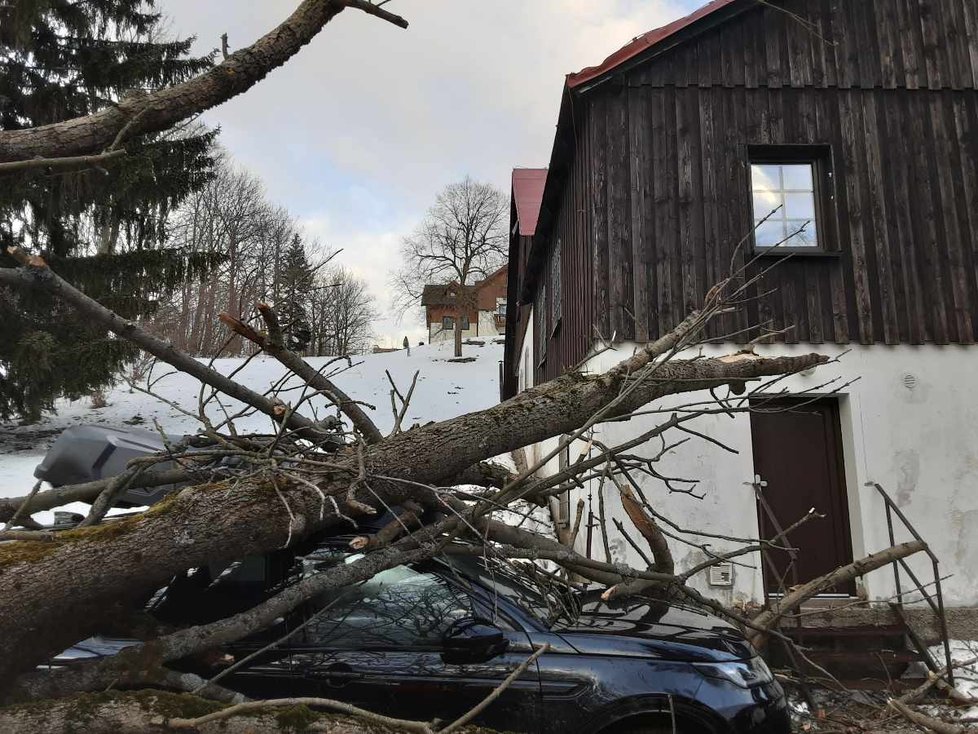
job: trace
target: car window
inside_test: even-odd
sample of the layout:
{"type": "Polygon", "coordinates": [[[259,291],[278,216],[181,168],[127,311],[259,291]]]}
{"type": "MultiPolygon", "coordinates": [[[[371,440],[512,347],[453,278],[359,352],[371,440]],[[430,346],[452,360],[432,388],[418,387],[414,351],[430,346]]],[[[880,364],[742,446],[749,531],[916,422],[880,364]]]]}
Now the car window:
{"type": "Polygon", "coordinates": [[[407,566],[399,566],[379,573],[363,584],[324,594],[312,600],[306,611],[307,624],[301,633],[305,644],[340,649],[394,649],[414,647],[436,648],[441,646],[441,637],[453,621],[473,614],[469,596],[437,574],[416,570],[407,566]]]}
{"type": "Polygon", "coordinates": [[[203,624],[215,621],[250,609],[267,598],[266,589],[266,558],[262,556],[251,556],[232,563],[209,564],[189,570],[173,578],[167,586],[156,592],[146,607],[161,621],[173,624],[203,624]]]}

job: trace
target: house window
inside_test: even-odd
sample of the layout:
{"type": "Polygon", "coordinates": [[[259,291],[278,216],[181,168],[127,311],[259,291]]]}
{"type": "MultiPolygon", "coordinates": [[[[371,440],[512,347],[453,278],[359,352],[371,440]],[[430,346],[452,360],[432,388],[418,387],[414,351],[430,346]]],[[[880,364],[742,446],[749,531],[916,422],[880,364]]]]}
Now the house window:
{"type": "Polygon", "coordinates": [[[461,318],[461,326],[462,330],[470,330],[470,321],[469,316],[463,315],[461,318]]]}
{"type": "Polygon", "coordinates": [[[557,238],[551,259],[551,288],[552,292],[551,303],[551,329],[555,331],[560,321],[562,300],[561,263],[561,240],[557,238]]]}
{"type": "Polygon", "coordinates": [[[757,146],[750,149],[750,178],[755,246],[760,250],[774,248],[798,252],[827,251],[828,231],[825,205],[831,198],[831,175],[829,152],[826,146],[757,146]]]}
{"type": "Polygon", "coordinates": [[[454,330],[454,318],[449,316],[445,316],[442,320],[442,330],[454,330]]]}
{"type": "Polygon", "coordinates": [[[501,317],[505,317],[507,312],[507,306],[506,301],[499,301],[497,304],[497,315],[501,317]]]}

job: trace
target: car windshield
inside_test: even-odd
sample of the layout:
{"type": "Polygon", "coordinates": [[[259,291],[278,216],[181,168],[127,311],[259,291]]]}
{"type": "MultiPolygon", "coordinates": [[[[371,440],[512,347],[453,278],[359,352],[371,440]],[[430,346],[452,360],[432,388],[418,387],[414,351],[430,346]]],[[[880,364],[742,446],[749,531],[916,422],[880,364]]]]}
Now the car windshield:
{"type": "MultiPolygon", "coordinates": [[[[453,622],[472,615],[469,597],[440,573],[424,564],[395,566],[381,571],[362,583],[322,592],[309,600],[306,608],[311,617],[305,622],[300,641],[317,646],[328,643],[330,647],[344,649],[366,649],[417,648],[437,646],[443,635],[453,622]]],[[[300,559],[302,565],[295,570],[305,578],[341,563],[352,562],[363,555],[328,549],[317,551],[300,559]]]]}
{"type": "MultiPolygon", "coordinates": [[[[544,569],[531,563],[515,562],[493,558],[458,555],[448,555],[441,558],[439,563],[446,573],[469,578],[524,610],[548,627],[558,621],[572,622],[580,612],[580,605],[573,590],[566,582],[544,569]]],[[[340,548],[323,547],[301,558],[301,575],[305,576],[323,570],[340,562],[350,562],[361,556],[340,548]]]]}
{"type": "Polygon", "coordinates": [[[484,587],[499,594],[503,598],[521,608],[549,627],[559,620],[573,621],[580,612],[580,606],[573,590],[566,582],[545,569],[532,563],[516,562],[487,557],[449,556],[447,562],[475,580],[484,587]]]}

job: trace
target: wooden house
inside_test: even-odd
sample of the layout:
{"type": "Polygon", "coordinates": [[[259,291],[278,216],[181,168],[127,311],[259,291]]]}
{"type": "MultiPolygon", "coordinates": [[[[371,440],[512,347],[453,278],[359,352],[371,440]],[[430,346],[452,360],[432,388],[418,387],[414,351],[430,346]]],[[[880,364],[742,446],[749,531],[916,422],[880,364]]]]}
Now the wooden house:
{"type": "MultiPolygon", "coordinates": [[[[759,353],[846,353],[838,362],[784,383],[806,399],[787,410],[703,417],[699,430],[731,448],[693,441],[662,459],[665,474],[698,480],[698,499],[649,484],[649,499],[663,501],[677,524],[745,538],[766,537],[814,507],[828,518],[802,526],[791,539],[801,549],[792,571],[798,581],[889,545],[881,486],[930,543],[950,575],[944,591],[951,605],[978,605],[978,537],[969,530],[978,519],[978,149],[978,5],[973,0],[715,0],[691,15],[635,39],[600,64],[567,76],[547,172],[514,171],[507,340],[503,379],[504,397],[579,365],[596,372],[670,330],[731,270],[765,278],[748,292],[745,307],[711,323],[704,354],[722,354],[762,337],[759,353]],[[614,341],[616,351],[597,353],[601,342],[614,341]],[[530,179],[538,185],[539,197],[529,196],[530,179]]],[[[775,585],[758,561],[697,582],[727,602],[762,601],[775,585]]],[[[886,600],[895,593],[892,577],[877,572],[864,584],[834,591],[886,600]]],[[[617,443],[652,425],[648,416],[599,427],[603,441],[617,443]]],[[[703,560],[702,551],[676,546],[680,569],[703,560]]],[[[590,518],[597,512],[596,486],[568,492],[587,501],[590,518]]],[[[578,548],[595,556],[603,543],[581,532],[578,548]]],[[[620,537],[612,537],[610,550],[625,559],[634,553],[620,537]]],[[[609,515],[624,517],[612,491],[605,499],[609,515]]]]}

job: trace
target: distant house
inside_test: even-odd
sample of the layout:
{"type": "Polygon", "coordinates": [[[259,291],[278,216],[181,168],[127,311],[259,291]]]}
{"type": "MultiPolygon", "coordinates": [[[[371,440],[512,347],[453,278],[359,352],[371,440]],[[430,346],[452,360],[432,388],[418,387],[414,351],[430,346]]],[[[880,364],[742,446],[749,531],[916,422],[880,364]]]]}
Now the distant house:
{"type": "Polygon", "coordinates": [[[462,338],[499,336],[505,334],[508,266],[505,264],[484,279],[472,285],[462,287],[456,282],[445,284],[429,284],[424,287],[421,302],[425,309],[429,343],[453,340],[456,319],[461,318],[462,338]]]}
{"type": "MultiPolygon", "coordinates": [[[[945,598],[952,606],[978,605],[978,266],[978,11],[973,0],[715,0],[686,18],[640,36],[598,65],[566,77],[549,169],[516,169],[512,181],[509,302],[503,385],[506,398],[576,367],[596,373],[671,330],[731,268],[745,266],[748,278],[771,271],[743,295],[744,308],[711,323],[702,355],[726,355],[757,339],[756,351],[767,355],[848,352],[840,361],[780,383],[805,399],[784,402],[785,410],[703,416],[697,430],[734,450],[691,440],[661,460],[660,473],[698,480],[703,499],[675,493],[646,477],[644,491],[678,526],[745,538],[770,538],[814,507],[828,518],[800,527],[789,539],[799,552],[786,581],[797,583],[890,545],[884,501],[872,484],[885,488],[941,559],[945,598]],[[600,351],[601,340],[614,340],[616,351],[600,351]]],[[[583,499],[589,521],[576,540],[582,553],[642,563],[612,522],[626,519],[612,482],[568,489],[564,509],[583,499]],[[607,541],[592,520],[606,508],[607,541]]],[[[787,568],[749,557],[715,574],[700,574],[692,581],[726,603],[761,602],[779,589],[776,577],[787,568]]],[[[897,593],[892,575],[881,571],[833,593],[884,601],[897,593]]],[[[598,426],[598,439],[613,446],[648,430],[654,415],[598,426]]],[[[675,543],[678,571],[703,561],[702,551],[675,543]]],[[[928,560],[910,559],[919,574],[929,573],[928,560]]],[[[661,447],[657,443],[634,451],[651,458],[661,447]]],[[[569,457],[561,456],[543,470],[552,474],[569,457]]],[[[711,538],[716,553],[731,546],[711,538]]],[[[897,541],[909,537],[898,525],[897,541]]]]}

